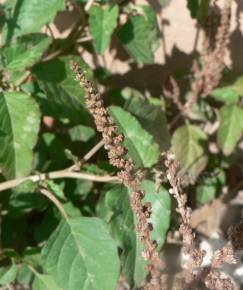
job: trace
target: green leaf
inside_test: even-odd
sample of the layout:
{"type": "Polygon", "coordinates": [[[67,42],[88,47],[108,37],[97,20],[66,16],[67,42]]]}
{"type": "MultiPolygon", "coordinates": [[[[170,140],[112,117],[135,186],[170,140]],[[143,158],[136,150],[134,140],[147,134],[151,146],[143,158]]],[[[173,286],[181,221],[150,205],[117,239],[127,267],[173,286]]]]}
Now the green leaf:
{"type": "Polygon", "coordinates": [[[220,148],[223,152],[226,155],[230,155],[233,151],[240,137],[243,130],[243,110],[239,107],[235,105],[228,105],[230,106],[225,106],[220,109],[220,125],[219,129],[217,133],[217,142],[220,148]]]}
{"type": "Polygon", "coordinates": [[[119,107],[115,106],[111,106],[109,111],[113,117],[119,128],[119,130],[126,136],[124,143],[127,148],[131,156],[135,161],[137,166],[150,167],[157,162],[160,153],[158,144],[155,142],[153,137],[145,130],[142,127],[135,117],[134,117],[128,112],[119,107]]]}
{"type": "Polygon", "coordinates": [[[9,179],[27,175],[29,174],[32,168],[32,164],[33,154],[32,150],[36,143],[40,122],[40,114],[38,106],[34,100],[28,95],[18,92],[8,92],[0,94],[0,149],[1,147],[0,156],[0,166],[5,177],[9,179]]]}
{"type": "Polygon", "coordinates": [[[130,206],[129,195],[127,188],[122,185],[116,185],[114,186],[105,188],[103,192],[101,200],[97,208],[98,215],[100,216],[108,223],[111,235],[116,241],[119,247],[123,250],[121,258],[122,262],[122,265],[125,276],[131,287],[136,286],[140,286],[143,282],[146,276],[145,265],[145,260],[142,258],[141,253],[143,249],[142,245],[138,237],[136,236],[134,219],[132,210],[130,206]]]}
{"type": "Polygon", "coordinates": [[[119,9],[117,5],[107,6],[99,6],[93,5],[90,11],[90,16],[89,20],[91,33],[93,37],[95,46],[97,50],[100,54],[103,54],[107,47],[109,46],[112,32],[116,28],[119,9]]]}
{"type": "Polygon", "coordinates": [[[70,60],[72,59],[78,62],[81,67],[85,70],[90,71],[85,63],[78,57],[71,57],[62,57],[58,59],[54,59],[37,65],[33,68],[33,71],[36,76],[41,89],[45,92],[45,96],[41,97],[39,100],[41,104],[41,108],[44,114],[53,116],[57,118],[67,118],[74,122],[79,124],[83,122],[88,125],[91,118],[84,106],[85,102],[84,97],[84,92],[77,81],[76,81],[73,73],[70,68],[70,60]]]}
{"type": "Polygon", "coordinates": [[[17,266],[13,264],[13,265],[5,267],[1,267],[0,270],[0,283],[1,285],[5,285],[10,283],[14,281],[17,275],[17,270],[18,270],[17,266]]]}
{"type": "Polygon", "coordinates": [[[48,241],[43,251],[44,272],[51,275],[57,284],[67,290],[81,289],[84,290],[100,290],[115,289],[116,284],[119,276],[119,262],[116,245],[109,235],[106,226],[101,220],[97,218],[77,217],[62,221],[57,228],[48,241]]]}
{"type": "Polygon", "coordinates": [[[11,3],[11,14],[7,21],[7,25],[4,31],[4,39],[8,42],[13,38],[25,34],[39,32],[42,27],[46,24],[52,22],[58,11],[65,9],[65,1],[63,0],[16,0],[11,3]]]}
{"type": "Polygon", "coordinates": [[[196,199],[198,203],[203,204],[207,203],[214,199],[216,195],[217,192],[222,189],[222,187],[225,183],[225,174],[223,170],[219,169],[217,169],[214,173],[213,171],[213,176],[206,177],[199,180],[199,184],[196,188],[196,199]]]}
{"type": "MultiPolygon", "coordinates": [[[[111,234],[118,244],[119,247],[123,249],[122,256],[122,262],[125,276],[131,287],[139,286],[143,283],[146,276],[145,265],[145,261],[142,257],[141,254],[143,247],[139,239],[136,235],[135,228],[135,221],[132,210],[130,206],[129,193],[126,187],[118,185],[106,188],[103,192],[101,200],[97,207],[97,211],[100,216],[108,222],[111,234]]],[[[151,202],[152,206],[151,222],[153,225],[152,238],[158,242],[159,248],[163,245],[170,222],[170,211],[171,203],[170,196],[166,190],[161,187],[158,193],[156,193],[154,183],[146,179],[143,183],[142,188],[146,191],[145,202],[151,202]]]]}
{"type": "Polygon", "coordinates": [[[54,280],[50,275],[40,274],[39,274],[35,272],[35,278],[33,284],[33,290],[66,290],[63,288],[58,286],[54,280]]]}
{"type": "Polygon", "coordinates": [[[14,189],[13,188],[12,193],[9,199],[8,207],[9,211],[16,213],[20,213],[33,211],[33,209],[36,209],[40,211],[46,208],[47,202],[46,198],[40,194],[38,188],[38,184],[33,182],[34,181],[27,180],[20,185],[14,189]]]}
{"type": "Polygon", "coordinates": [[[2,58],[5,68],[10,71],[23,70],[26,68],[31,66],[37,62],[41,57],[50,44],[52,40],[47,36],[43,34],[31,34],[27,35],[18,38],[9,46],[5,46],[2,50],[2,58]]]}
{"type": "Polygon", "coordinates": [[[170,224],[170,215],[171,201],[170,196],[167,191],[162,186],[157,193],[156,190],[155,183],[151,181],[147,180],[145,180],[142,184],[142,188],[146,193],[145,197],[144,198],[144,202],[150,202],[152,205],[152,213],[150,219],[151,222],[153,226],[153,230],[151,236],[152,239],[157,241],[159,249],[160,248],[161,248],[165,241],[166,234],[170,224]]]}
{"type": "Polygon", "coordinates": [[[200,7],[200,1],[202,0],[187,0],[187,6],[190,11],[191,15],[192,18],[196,18],[198,13],[198,11],[200,7]]]}
{"type": "Polygon", "coordinates": [[[23,264],[22,263],[20,270],[19,268],[17,279],[18,283],[19,283],[26,286],[31,284],[29,283],[31,283],[33,279],[33,275],[30,269],[29,269],[27,265],[23,264]]]}
{"type": "Polygon", "coordinates": [[[220,101],[226,103],[226,104],[235,103],[238,101],[240,96],[236,90],[230,86],[226,87],[220,88],[218,88],[214,90],[211,92],[211,96],[218,101],[220,101]]]}
{"type": "Polygon", "coordinates": [[[131,112],[138,120],[144,129],[145,128],[154,138],[154,139],[160,147],[160,149],[164,151],[169,149],[170,145],[170,135],[169,131],[167,127],[166,117],[164,113],[161,108],[161,104],[160,103],[157,105],[153,103],[154,99],[155,98],[151,98],[147,101],[139,92],[134,89],[128,88],[122,89],[122,94],[127,100],[124,107],[127,111],[131,112]]]}
{"type": "Polygon", "coordinates": [[[143,11],[143,15],[129,16],[128,21],[121,27],[117,33],[118,38],[119,38],[128,52],[134,59],[136,62],[141,63],[149,64],[154,62],[154,53],[159,45],[159,30],[157,21],[156,16],[154,12],[151,7],[147,6],[141,6],[143,11]]]}
{"type": "Polygon", "coordinates": [[[81,125],[77,125],[69,129],[68,132],[72,141],[81,141],[86,142],[90,140],[91,138],[95,136],[95,130],[93,128],[81,125]]]}
{"type": "Polygon", "coordinates": [[[190,11],[191,16],[192,18],[196,18],[200,21],[202,22],[204,20],[207,15],[208,9],[209,6],[210,0],[187,0],[187,6],[190,11]]]}
{"type": "Polygon", "coordinates": [[[205,153],[204,144],[206,142],[207,138],[206,134],[202,131],[199,127],[187,124],[178,128],[174,133],[172,139],[172,149],[175,154],[177,158],[180,162],[182,167],[181,172],[185,174],[185,173],[189,173],[189,180],[194,183],[196,179],[200,172],[206,167],[208,159],[205,153]]]}

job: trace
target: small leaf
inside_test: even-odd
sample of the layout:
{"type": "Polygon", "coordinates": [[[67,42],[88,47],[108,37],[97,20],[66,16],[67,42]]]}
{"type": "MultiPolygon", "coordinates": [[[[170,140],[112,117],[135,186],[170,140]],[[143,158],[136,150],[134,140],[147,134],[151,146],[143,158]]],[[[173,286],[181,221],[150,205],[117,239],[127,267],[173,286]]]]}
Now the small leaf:
{"type": "Polygon", "coordinates": [[[211,94],[213,98],[219,101],[226,103],[226,104],[235,103],[238,101],[240,96],[236,90],[230,86],[227,87],[219,88],[218,88],[212,91],[211,94]]]}
{"type": "Polygon", "coordinates": [[[196,18],[197,19],[201,22],[204,20],[207,15],[208,8],[209,6],[210,0],[187,0],[187,6],[190,11],[191,15],[192,18],[196,18]]]}
{"type": "Polygon", "coordinates": [[[51,39],[47,36],[43,34],[31,34],[17,38],[10,46],[3,47],[2,52],[2,57],[5,68],[10,71],[23,70],[26,68],[31,66],[37,62],[51,43],[51,39]]]}
{"type": "Polygon", "coordinates": [[[52,277],[55,282],[66,290],[82,289],[83,290],[100,290],[115,289],[119,273],[119,262],[116,245],[109,235],[105,225],[99,218],[77,217],[62,221],[57,228],[48,241],[43,251],[44,271],[52,277]]]}
{"type": "Polygon", "coordinates": [[[45,196],[40,195],[38,188],[38,184],[33,182],[34,181],[27,180],[19,185],[19,186],[12,190],[12,193],[9,199],[8,208],[10,212],[17,214],[17,213],[21,213],[33,211],[33,209],[38,209],[36,210],[42,211],[46,208],[47,202],[46,198],[43,197],[45,196]]]}
{"type": "Polygon", "coordinates": [[[151,222],[153,226],[153,230],[151,236],[152,239],[157,241],[159,249],[160,248],[161,248],[165,241],[166,234],[170,224],[170,215],[171,201],[170,196],[167,191],[162,187],[161,186],[158,192],[156,192],[155,183],[151,181],[147,180],[145,180],[142,184],[142,188],[146,193],[145,197],[144,198],[144,202],[150,202],[152,206],[152,213],[150,219],[151,222]]]}
{"type": "Polygon", "coordinates": [[[119,10],[117,5],[107,6],[102,6],[104,7],[93,5],[90,11],[90,16],[89,20],[91,33],[93,37],[95,46],[97,50],[100,54],[103,54],[106,49],[109,45],[111,37],[111,35],[113,31],[116,27],[119,10]]]}
{"type": "Polygon", "coordinates": [[[77,81],[75,80],[74,75],[70,68],[70,60],[73,59],[78,62],[81,67],[89,72],[91,71],[84,62],[78,57],[60,57],[62,58],[52,60],[36,65],[33,69],[33,71],[41,88],[45,92],[45,96],[39,98],[42,110],[44,115],[52,116],[58,118],[67,118],[74,122],[79,124],[83,122],[88,125],[91,118],[84,106],[85,103],[84,98],[84,92],[77,81]]]}
{"type": "Polygon", "coordinates": [[[40,122],[40,114],[39,109],[35,101],[28,95],[18,92],[7,92],[0,95],[0,140],[0,163],[3,174],[9,179],[27,175],[31,172],[32,165],[33,154],[32,150],[36,143],[40,122]]]}
{"type": "Polygon", "coordinates": [[[228,105],[230,106],[225,106],[220,109],[220,125],[219,129],[217,133],[217,142],[220,148],[223,152],[226,155],[230,155],[233,151],[238,141],[243,130],[243,110],[239,107],[235,105],[228,105]]]}
{"type": "Polygon", "coordinates": [[[46,24],[52,22],[58,11],[65,9],[65,1],[63,0],[15,0],[17,1],[12,1],[11,6],[11,14],[7,21],[7,25],[4,30],[4,39],[8,42],[13,38],[25,34],[39,32],[42,27],[46,24]]]}
{"type": "Polygon", "coordinates": [[[205,155],[204,144],[206,142],[207,138],[205,134],[199,127],[191,125],[185,125],[178,128],[174,133],[172,139],[172,149],[175,154],[177,158],[181,163],[182,171],[185,172],[185,171],[189,173],[189,179],[194,183],[197,177],[207,165],[207,156],[205,155]]]}
{"type": "Polygon", "coordinates": [[[22,263],[20,270],[19,268],[17,279],[18,283],[19,283],[26,286],[31,284],[29,283],[31,283],[33,279],[33,275],[30,269],[29,269],[27,265],[23,264],[22,263]]]}
{"type": "Polygon", "coordinates": [[[213,172],[213,176],[206,177],[199,180],[199,184],[196,188],[196,199],[198,203],[203,204],[207,203],[214,199],[216,195],[217,192],[222,189],[222,187],[225,183],[225,174],[223,170],[219,169],[216,170],[218,171],[213,172]]]}
{"type": "Polygon", "coordinates": [[[119,38],[125,47],[129,54],[133,57],[136,62],[141,63],[149,64],[154,62],[154,53],[159,45],[159,30],[157,21],[156,16],[153,10],[148,6],[141,6],[144,13],[143,15],[129,16],[128,21],[121,27],[117,33],[118,38],[119,38]]]}
{"type": "Polygon", "coordinates": [[[14,281],[17,275],[17,270],[18,270],[17,266],[13,264],[13,265],[5,267],[1,267],[0,270],[0,283],[1,285],[5,285],[10,283],[14,281]]]}
{"type": "Polygon", "coordinates": [[[63,288],[58,286],[52,277],[49,275],[35,273],[35,278],[33,284],[33,290],[66,290],[63,288]]]}
{"type": "Polygon", "coordinates": [[[74,142],[77,141],[81,141],[86,142],[90,140],[95,134],[95,130],[93,128],[81,125],[77,125],[69,129],[68,132],[72,141],[74,142]]]}
{"type": "Polygon", "coordinates": [[[118,126],[120,131],[126,136],[124,143],[128,149],[131,156],[135,161],[138,166],[150,167],[157,162],[159,155],[159,148],[158,144],[154,141],[153,137],[145,130],[141,126],[137,119],[128,112],[119,107],[114,106],[110,107],[110,112],[118,126]]]}

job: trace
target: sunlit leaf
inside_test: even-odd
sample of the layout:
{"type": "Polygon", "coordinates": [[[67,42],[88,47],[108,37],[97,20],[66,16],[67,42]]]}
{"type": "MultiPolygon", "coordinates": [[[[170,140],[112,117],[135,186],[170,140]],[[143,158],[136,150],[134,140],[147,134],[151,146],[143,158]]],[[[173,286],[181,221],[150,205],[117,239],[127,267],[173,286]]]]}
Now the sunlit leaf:
{"type": "Polygon", "coordinates": [[[38,106],[33,98],[26,94],[18,92],[5,92],[0,95],[0,165],[3,173],[8,179],[28,175],[32,168],[33,151],[32,150],[36,143],[40,124],[40,114],[38,106]]]}

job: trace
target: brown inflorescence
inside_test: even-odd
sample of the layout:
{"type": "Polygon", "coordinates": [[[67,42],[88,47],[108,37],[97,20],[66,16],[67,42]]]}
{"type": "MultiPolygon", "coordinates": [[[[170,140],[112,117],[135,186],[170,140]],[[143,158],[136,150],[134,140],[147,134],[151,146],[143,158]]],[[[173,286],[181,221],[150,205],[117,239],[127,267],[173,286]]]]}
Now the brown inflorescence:
{"type": "Polygon", "coordinates": [[[171,187],[169,191],[171,195],[172,193],[178,204],[176,211],[180,214],[182,221],[179,230],[182,236],[183,242],[183,248],[184,252],[189,258],[187,265],[187,272],[186,283],[191,284],[194,279],[194,269],[200,268],[203,261],[205,255],[205,251],[200,250],[195,247],[195,235],[192,229],[191,224],[191,209],[187,205],[187,195],[183,192],[182,187],[182,178],[178,173],[180,169],[180,163],[175,159],[175,155],[168,151],[165,155],[166,176],[169,182],[171,187]]]}
{"type": "Polygon", "coordinates": [[[203,282],[209,289],[216,290],[233,290],[234,286],[230,278],[222,278],[220,272],[218,271],[223,263],[233,264],[236,263],[234,255],[234,251],[238,249],[238,250],[243,248],[242,236],[243,234],[243,224],[242,222],[232,227],[229,232],[229,242],[225,244],[222,248],[216,251],[212,259],[210,267],[203,269],[202,264],[206,252],[195,247],[195,235],[191,226],[191,210],[187,205],[187,196],[183,191],[182,186],[182,178],[179,173],[180,167],[179,163],[175,158],[175,154],[168,152],[162,156],[165,156],[166,175],[171,187],[169,191],[175,198],[178,204],[177,211],[180,215],[182,220],[179,230],[182,236],[184,253],[188,255],[187,269],[185,277],[185,289],[195,289],[198,282],[203,282]]]}
{"type": "Polygon", "coordinates": [[[141,180],[136,173],[134,161],[129,157],[127,155],[127,150],[123,144],[124,136],[118,132],[118,129],[105,106],[101,96],[91,83],[86,77],[83,71],[79,67],[77,63],[73,62],[72,61],[71,66],[76,75],[76,79],[79,81],[80,85],[85,91],[85,96],[86,104],[93,117],[97,129],[102,135],[105,144],[104,147],[107,151],[110,164],[119,169],[118,175],[124,185],[128,187],[132,191],[131,200],[131,204],[136,220],[136,231],[144,247],[142,254],[144,259],[148,261],[147,267],[150,274],[149,282],[145,285],[145,289],[150,290],[160,290],[160,277],[158,269],[159,263],[160,263],[157,250],[156,249],[157,245],[156,241],[151,240],[150,235],[152,228],[152,224],[148,221],[151,213],[151,204],[142,202],[146,192],[141,190],[141,180]]]}
{"type": "Polygon", "coordinates": [[[229,234],[229,239],[231,243],[234,250],[234,251],[238,251],[243,250],[243,221],[241,221],[241,222],[237,224],[232,226],[229,230],[228,236],[229,234]]]}
{"type": "Polygon", "coordinates": [[[218,8],[216,3],[213,4],[213,7],[209,7],[209,14],[206,20],[203,28],[204,32],[203,48],[200,54],[199,63],[195,60],[192,67],[192,75],[190,92],[190,96],[185,104],[182,103],[180,99],[180,90],[175,80],[171,77],[172,92],[165,90],[164,91],[165,96],[170,97],[182,115],[188,116],[193,106],[197,101],[200,96],[208,96],[215,87],[217,87],[222,76],[225,66],[224,62],[230,35],[230,24],[231,4],[232,0],[226,0],[223,9],[218,8]]]}

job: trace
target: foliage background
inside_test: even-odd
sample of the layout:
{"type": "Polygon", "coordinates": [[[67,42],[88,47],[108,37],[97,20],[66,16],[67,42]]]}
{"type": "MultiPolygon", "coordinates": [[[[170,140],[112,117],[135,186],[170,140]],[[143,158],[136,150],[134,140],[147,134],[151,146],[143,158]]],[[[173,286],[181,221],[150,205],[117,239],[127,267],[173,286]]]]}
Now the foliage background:
{"type": "MultiPolygon", "coordinates": [[[[167,150],[171,145],[185,168],[192,166],[190,176],[202,175],[198,182],[187,187],[193,212],[193,223],[200,233],[208,236],[222,230],[220,240],[224,237],[227,227],[240,217],[240,204],[232,205],[226,204],[219,198],[224,190],[230,191],[237,189],[232,198],[238,197],[241,188],[242,170],[242,133],[243,129],[242,96],[242,53],[243,41],[241,29],[242,5],[240,0],[233,4],[232,32],[224,79],[219,87],[206,101],[202,101],[194,111],[195,116],[186,121],[182,120],[169,132],[167,126],[178,113],[172,102],[163,96],[163,86],[170,75],[176,75],[186,95],[193,59],[197,57],[201,46],[199,37],[198,46],[193,49],[196,19],[192,18],[186,4],[201,1],[174,1],[170,4],[166,1],[136,2],[134,7],[123,0],[119,5],[120,14],[118,26],[118,5],[113,6],[107,1],[99,1],[84,15],[85,0],[66,4],[62,1],[8,1],[4,9],[5,17],[2,33],[1,64],[1,86],[3,90],[0,101],[1,121],[0,133],[2,182],[10,179],[68,168],[100,141],[100,136],[96,134],[92,119],[84,105],[83,91],[75,81],[69,66],[70,59],[76,59],[98,85],[114,119],[127,138],[126,144],[139,169],[146,167],[143,186],[147,193],[146,199],[153,204],[152,222],[154,226],[153,235],[160,247],[165,243],[167,230],[172,240],[180,222],[166,184],[155,195],[155,181],[154,166],[158,160],[160,151],[167,150]],[[219,219],[208,218],[203,227],[198,226],[201,220],[205,221],[205,203],[210,212],[219,211],[219,219]],[[212,136],[207,136],[206,125],[210,126],[218,121],[218,114],[221,115],[220,126],[212,136]],[[130,20],[124,26],[128,14],[130,20]],[[65,10],[56,16],[58,10],[65,10]]],[[[37,289],[61,289],[68,290],[115,289],[121,271],[130,287],[139,287],[144,280],[146,273],[141,255],[141,246],[135,235],[133,215],[129,205],[129,192],[121,185],[104,184],[82,179],[61,179],[53,181],[45,180],[39,183],[28,181],[15,188],[2,192],[1,197],[2,210],[1,227],[2,264],[0,282],[5,287],[23,287],[37,289]],[[46,196],[45,192],[58,200],[65,212],[64,217],[46,196]]],[[[81,168],[81,172],[93,176],[115,175],[115,170],[108,163],[105,152],[102,148],[81,168]]],[[[165,246],[165,253],[175,246],[169,242],[165,246]]]]}

